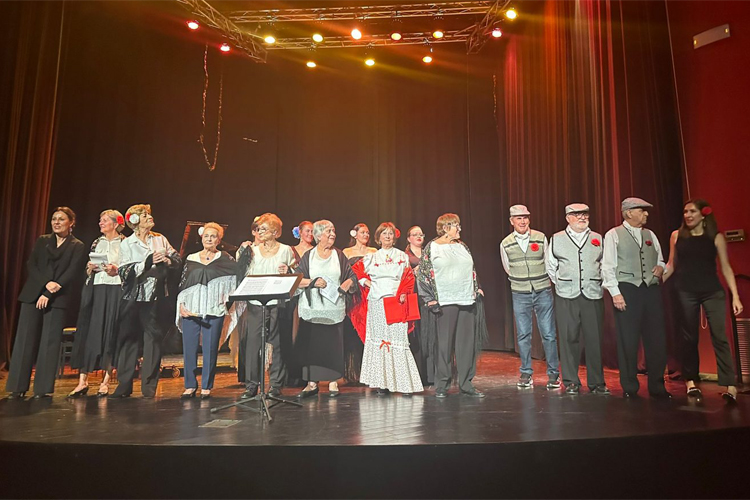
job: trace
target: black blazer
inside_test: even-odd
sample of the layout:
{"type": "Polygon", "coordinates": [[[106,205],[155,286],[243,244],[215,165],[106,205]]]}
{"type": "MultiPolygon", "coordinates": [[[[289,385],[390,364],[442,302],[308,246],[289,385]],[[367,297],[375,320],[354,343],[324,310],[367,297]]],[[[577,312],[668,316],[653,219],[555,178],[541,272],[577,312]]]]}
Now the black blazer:
{"type": "Polygon", "coordinates": [[[64,309],[78,301],[85,276],[85,266],[86,252],[85,245],[72,235],[57,249],[56,238],[54,234],[41,235],[37,240],[27,263],[27,267],[29,275],[19,296],[18,300],[26,303],[35,303],[42,294],[49,298],[49,307],[64,309]],[[45,287],[49,281],[54,281],[61,285],[61,289],[56,293],[50,293],[45,287]],[[56,261],[54,255],[59,255],[56,261]]]}

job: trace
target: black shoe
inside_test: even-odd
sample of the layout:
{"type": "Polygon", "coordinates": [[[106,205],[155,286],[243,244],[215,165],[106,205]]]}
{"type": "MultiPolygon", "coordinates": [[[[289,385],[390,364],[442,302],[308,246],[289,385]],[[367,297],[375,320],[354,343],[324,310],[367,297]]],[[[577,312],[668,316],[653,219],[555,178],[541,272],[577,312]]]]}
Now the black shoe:
{"type": "Polygon", "coordinates": [[[483,398],[487,396],[482,392],[476,389],[474,389],[470,391],[461,391],[461,394],[465,396],[476,398],[483,398]]]}
{"type": "Polygon", "coordinates": [[[377,388],[376,391],[377,395],[380,396],[385,396],[389,394],[389,390],[387,389],[377,388]]]}
{"type": "Polygon", "coordinates": [[[311,397],[317,395],[319,392],[319,388],[317,385],[315,388],[307,391],[304,390],[300,392],[297,396],[297,398],[301,399],[311,397]]]}
{"type": "Polygon", "coordinates": [[[340,395],[340,391],[338,390],[329,390],[328,394],[330,398],[334,398],[339,396],[340,395]]]}
{"type": "Polygon", "coordinates": [[[655,399],[666,400],[671,400],[672,396],[668,391],[664,390],[665,391],[661,392],[650,394],[651,397],[655,399]]]}
{"type": "Polygon", "coordinates": [[[241,399],[251,399],[255,397],[258,393],[258,387],[257,385],[255,386],[247,387],[246,389],[241,396],[241,399]]]}
{"type": "Polygon", "coordinates": [[[694,386],[687,389],[687,396],[690,397],[698,399],[702,397],[702,393],[700,389],[698,387],[694,386]]]}
{"type": "Polygon", "coordinates": [[[594,389],[590,389],[591,394],[604,395],[609,395],[611,394],[610,390],[605,386],[607,385],[598,385],[593,388],[594,389]]]}
{"type": "Polygon", "coordinates": [[[195,398],[197,390],[198,389],[192,389],[192,391],[188,393],[189,392],[184,392],[180,397],[181,400],[185,400],[193,398],[195,398]]]}
{"type": "Polygon", "coordinates": [[[210,391],[206,393],[202,392],[201,391],[200,398],[202,400],[206,400],[211,398],[211,394],[210,391]]]}
{"type": "Polygon", "coordinates": [[[565,390],[566,394],[579,394],[580,389],[578,385],[574,383],[570,383],[572,384],[568,384],[565,390]]]}
{"type": "Polygon", "coordinates": [[[50,400],[53,396],[52,394],[48,394],[44,393],[45,394],[35,394],[33,397],[33,399],[39,400],[44,399],[50,398],[50,400]]]}
{"type": "Polygon", "coordinates": [[[726,392],[722,393],[722,398],[725,400],[728,405],[732,405],[737,403],[737,399],[735,395],[729,392],[726,392]]]}
{"type": "Polygon", "coordinates": [[[447,391],[443,390],[437,390],[435,395],[436,397],[441,399],[449,397],[447,391]]]}
{"type": "Polygon", "coordinates": [[[549,376],[547,385],[546,386],[547,389],[559,389],[561,386],[561,382],[558,376],[554,378],[550,377],[549,376]]]}
{"type": "Polygon", "coordinates": [[[106,399],[123,399],[128,398],[132,395],[129,393],[117,393],[116,391],[113,393],[108,395],[106,399]]]}
{"type": "Polygon", "coordinates": [[[155,398],[156,394],[156,392],[154,391],[145,391],[147,392],[142,392],[142,397],[146,399],[151,399],[155,398]]]}
{"type": "Polygon", "coordinates": [[[276,387],[272,387],[267,393],[268,396],[274,397],[278,397],[282,396],[282,392],[280,388],[276,387]]]}
{"type": "Polygon", "coordinates": [[[23,392],[10,392],[7,397],[8,400],[21,400],[25,398],[25,391],[23,392]]]}
{"type": "Polygon", "coordinates": [[[630,392],[626,391],[623,393],[623,397],[627,399],[638,399],[639,397],[637,392],[630,392]]]}
{"type": "Polygon", "coordinates": [[[89,389],[88,385],[87,387],[85,387],[79,391],[73,391],[68,394],[67,397],[72,399],[74,398],[78,398],[84,396],[88,393],[89,389]]]}

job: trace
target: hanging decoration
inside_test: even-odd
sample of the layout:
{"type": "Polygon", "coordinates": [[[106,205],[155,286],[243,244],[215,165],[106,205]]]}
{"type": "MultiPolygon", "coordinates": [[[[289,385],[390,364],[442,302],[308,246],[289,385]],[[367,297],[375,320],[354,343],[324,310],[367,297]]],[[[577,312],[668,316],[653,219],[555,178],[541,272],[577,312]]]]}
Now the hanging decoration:
{"type": "Polygon", "coordinates": [[[204,87],[202,99],[202,127],[199,141],[201,145],[205,163],[210,171],[214,171],[217,163],[221,137],[222,111],[223,89],[223,65],[221,73],[219,87],[217,127],[217,134],[214,153],[213,160],[209,160],[205,144],[206,115],[207,101],[207,96],[209,84],[209,77],[207,61],[208,53],[208,46],[206,44],[204,54],[204,87]]]}

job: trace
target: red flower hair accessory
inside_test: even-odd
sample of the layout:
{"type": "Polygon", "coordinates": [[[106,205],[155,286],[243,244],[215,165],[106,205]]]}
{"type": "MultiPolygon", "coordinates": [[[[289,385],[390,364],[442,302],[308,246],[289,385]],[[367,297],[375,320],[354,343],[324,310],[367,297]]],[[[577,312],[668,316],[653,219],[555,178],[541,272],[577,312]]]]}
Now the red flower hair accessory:
{"type": "Polygon", "coordinates": [[[601,243],[598,238],[597,240],[596,237],[594,240],[593,238],[591,242],[593,246],[599,247],[601,244],[601,243]]]}
{"type": "Polygon", "coordinates": [[[652,246],[653,242],[650,240],[646,240],[645,243],[648,246],[652,246]]]}
{"type": "Polygon", "coordinates": [[[709,215],[712,213],[712,209],[710,206],[706,206],[701,209],[701,213],[704,217],[709,215]]]}
{"type": "Polygon", "coordinates": [[[401,234],[400,230],[397,227],[395,230],[395,237],[396,239],[400,238],[401,234]]]}
{"type": "Polygon", "coordinates": [[[536,243],[532,243],[530,246],[530,247],[533,252],[537,252],[539,249],[539,245],[536,243]]]}
{"type": "Polygon", "coordinates": [[[117,215],[116,217],[116,221],[117,225],[124,225],[125,223],[124,217],[121,215],[117,215]]]}

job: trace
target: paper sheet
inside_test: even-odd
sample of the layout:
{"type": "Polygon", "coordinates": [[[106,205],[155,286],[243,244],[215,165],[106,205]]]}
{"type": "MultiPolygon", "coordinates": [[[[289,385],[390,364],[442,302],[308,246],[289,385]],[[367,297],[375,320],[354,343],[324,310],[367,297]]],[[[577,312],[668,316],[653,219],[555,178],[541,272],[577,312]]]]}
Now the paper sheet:
{"type": "Polygon", "coordinates": [[[95,253],[93,252],[89,254],[89,260],[95,265],[104,266],[108,265],[108,257],[106,253],[95,253]]]}
{"type": "Polygon", "coordinates": [[[243,296],[266,295],[271,295],[289,293],[297,278],[295,275],[290,275],[286,276],[246,276],[231,296],[243,296]]]}

